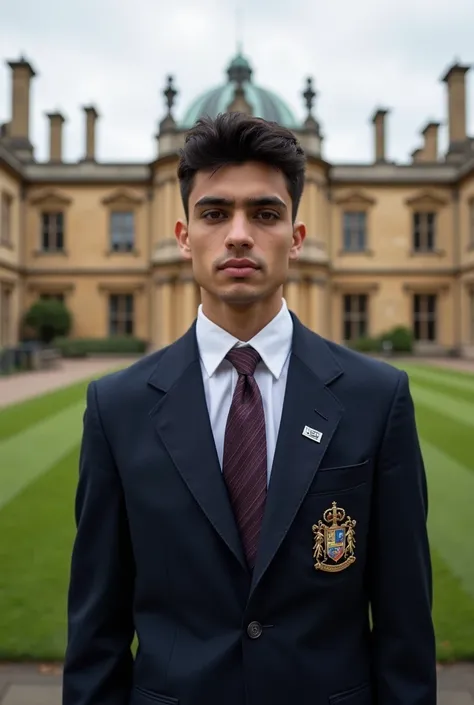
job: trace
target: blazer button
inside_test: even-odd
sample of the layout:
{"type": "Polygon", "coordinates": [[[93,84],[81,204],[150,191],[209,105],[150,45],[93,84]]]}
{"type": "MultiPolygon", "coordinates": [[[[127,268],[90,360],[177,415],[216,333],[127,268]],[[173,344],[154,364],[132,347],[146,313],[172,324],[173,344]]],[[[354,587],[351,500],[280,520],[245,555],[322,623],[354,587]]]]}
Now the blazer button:
{"type": "Polygon", "coordinates": [[[247,629],[247,633],[248,635],[251,639],[256,639],[260,637],[262,635],[263,631],[262,625],[257,621],[253,621],[248,625],[247,629]]]}

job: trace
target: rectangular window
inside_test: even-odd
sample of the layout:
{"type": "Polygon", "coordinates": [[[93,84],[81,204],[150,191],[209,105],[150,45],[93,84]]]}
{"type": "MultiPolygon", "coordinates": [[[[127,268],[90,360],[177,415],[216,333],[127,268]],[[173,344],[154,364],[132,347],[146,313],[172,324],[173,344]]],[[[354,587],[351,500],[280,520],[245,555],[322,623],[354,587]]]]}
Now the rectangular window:
{"type": "Polygon", "coordinates": [[[135,215],[133,211],[112,211],[110,215],[110,247],[113,252],[130,252],[134,249],[135,243],[135,215]]]}
{"type": "Polygon", "coordinates": [[[41,249],[45,252],[54,252],[63,251],[64,247],[64,214],[61,212],[43,212],[41,215],[41,249]]]}
{"type": "Polygon", "coordinates": [[[413,310],[414,336],[416,341],[425,342],[435,342],[437,338],[437,294],[415,294],[413,298],[413,310]]]}
{"type": "Polygon", "coordinates": [[[416,252],[432,252],[435,250],[436,230],[436,212],[426,212],[422,211],[413,213],[413,250],[416,252]]]}
{"type": "Polygon", "coordinates": [[[343,341],[353,341],[367,336],[368,332],[368,294],[347,294],[343,296],[343,341]]]}
{"type": "Polygon", "coordinates": [[[366,230],[367,222],[366,213],[363,211],[345,211],[343,214],[343,250],[347,252],[360,252],[365,250],[367,246],[366,230]]]}
{"type": "Polygon", "coordinates": [[[2,193],[1,196],[0,211],[1,209],[0,218],[0,244],[11,245],[12,241],[11,224],[12,198],[7,193],[2,193]]]}
{"type": "Polygon", "coordinates": [[[132,294],[110,294],[109,299],[109,336],[126,336],[134,334],[134,298],[132,294]]]}

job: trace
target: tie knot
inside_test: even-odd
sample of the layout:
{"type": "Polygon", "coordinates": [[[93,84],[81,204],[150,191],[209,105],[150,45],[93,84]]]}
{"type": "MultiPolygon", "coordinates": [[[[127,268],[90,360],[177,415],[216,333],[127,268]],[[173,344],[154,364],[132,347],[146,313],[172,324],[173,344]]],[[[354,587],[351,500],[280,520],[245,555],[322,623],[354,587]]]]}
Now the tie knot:
{"type": "Polygon", "coordinates": [[[255,349],[250,346],[246,346],[244,347],[235,347],[229,351],[226,357],[232,364],[238,373],[244,375],[254,375],[256,367],[261,358],[259,353],[255,349]]]}

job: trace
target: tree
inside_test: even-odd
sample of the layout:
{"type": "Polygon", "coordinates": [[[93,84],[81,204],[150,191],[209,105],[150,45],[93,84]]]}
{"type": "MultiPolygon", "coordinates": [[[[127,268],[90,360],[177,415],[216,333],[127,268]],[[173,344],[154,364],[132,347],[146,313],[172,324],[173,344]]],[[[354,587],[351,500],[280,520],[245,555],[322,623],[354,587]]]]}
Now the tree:
{"type": "Polygon", "coordinates": [[[50,344],[55,337],[68,335],[72,322],[71,314],[64,304],[64,303],[55,299],[38,299],[25,314],[24,322],[27,326],[34,330],[39,340],[46,344],[50,344]]]}

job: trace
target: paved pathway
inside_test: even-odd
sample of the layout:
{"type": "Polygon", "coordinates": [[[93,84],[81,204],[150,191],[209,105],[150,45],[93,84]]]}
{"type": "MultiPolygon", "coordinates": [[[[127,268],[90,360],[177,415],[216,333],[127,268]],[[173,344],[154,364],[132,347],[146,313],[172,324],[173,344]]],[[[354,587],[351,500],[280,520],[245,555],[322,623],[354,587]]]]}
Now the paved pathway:
{"type": "MultiPolygon", "coordinates": [[[[0,705],[61,705],[61,665],[9,665],[0,665],[0,705]]],[[[440,668],[438,678],[439,690],[437,705],[474,705],[474,664],[459,664],[440,668]]]]}
{"type": "Polygon", "coordinates": [[[77,360],[61,360],[56,368],[49,370],[27,372],[8,376],[0,377],[0,408],[13,403],[19,402],[68,385],[121,366],[126,366],[132,363],[136,358],[132,357],[123,358],[113,357],[102,357],[98,358],[89,358],[77,360]]]}

